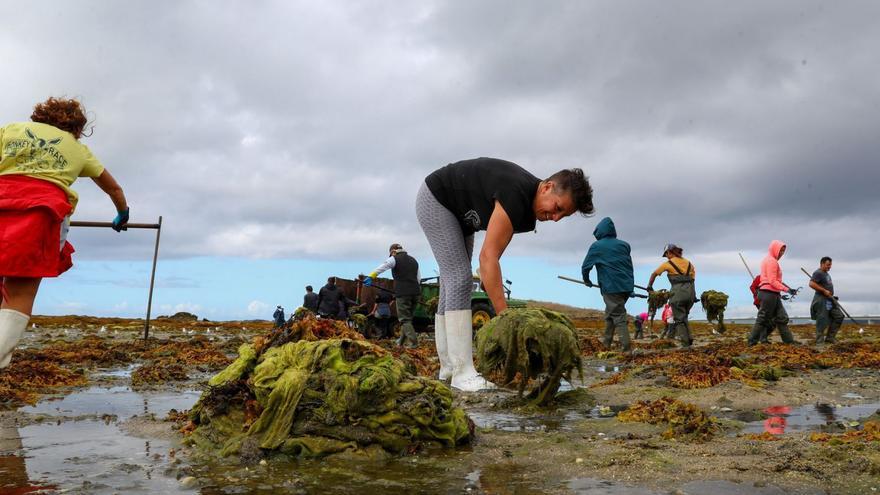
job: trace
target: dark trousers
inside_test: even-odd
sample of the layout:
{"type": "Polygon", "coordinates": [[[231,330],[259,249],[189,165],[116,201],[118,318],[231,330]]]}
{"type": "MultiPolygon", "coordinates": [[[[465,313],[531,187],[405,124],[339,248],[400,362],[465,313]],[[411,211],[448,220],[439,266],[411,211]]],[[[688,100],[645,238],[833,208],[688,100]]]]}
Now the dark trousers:
{"type": "Polygon", "coordinates": [[[606,325],[603,343],[607,349],[612,343],[615,331],[618,333],[620,345],[623,351],[629,351],[631,347],[629,334],[627,326],[627,317],[625,305],[629,297],[629,293],[615,293],[611,294],[603,294],[603,298],[606,305],[605,312],[605,319],[606,325]]]}
{"type": "Polygon", "coordinates": [[[669,303],[672,310],[674,322],[671,325],[671,334],[679,338],[682,347],[690,347],[693,342],[689,327],[689,313],[694,304],[695,298],[695,289],[692,279],[684,281],[677,281],[670,277],[672,282],[670,292],[671,292],[669,303]]]}
{"type": "Polygon", "coordinates": [[[635,329],[635,333],[634,337],[635,339],[639,339],[643,337],[643,330],[644,322],[643,322],[639,320],[635,320],[634,323],[635,329]]]}
{"type": "Polygon", "coordinates": [[[418,346],[418,338],[412,322],[414,312],[419,296],[396,296],[397,316],[401,324],[401,334],[400,343],[413,347],[418,346]]]}
{"type": "Polygon", "coordinates": [[[377,331],[376,339],[384,339],[390,337],[390,329],[392,321],[392,318],[388,317],[383,318],[375,318],[375,326],[377,331]]]}
{"type": "Polygon", "coordinates": [[[779,293],[765,290],[758,290],[758,297],[760,304],[756,320],[748,340],[748,345],[754,345],[759,342],[767,342],[769,335],[774,328],[778,328],[781,338],[784,343],[793,343],[794,339],[788,327],[788,323],[789,319],[784,307],[779,293]]]}
{"type": "Polygon", "coordinates": [[[816,343],[820,344],[824,342],[833,343],[836,341],[836,335],[844,319],[844,315],[838,304],[832,301],[832,306],[829,310],[826,303],[828,299],[817,293],[814,297],[811,306],[811,315],[816,321],[816,343]]]}

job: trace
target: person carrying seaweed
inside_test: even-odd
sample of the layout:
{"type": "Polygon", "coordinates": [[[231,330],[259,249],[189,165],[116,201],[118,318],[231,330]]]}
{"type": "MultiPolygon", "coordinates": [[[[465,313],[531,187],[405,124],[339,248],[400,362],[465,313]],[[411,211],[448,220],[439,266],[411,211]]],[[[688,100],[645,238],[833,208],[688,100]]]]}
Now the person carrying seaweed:
{"type": "Polygon", "coordinates": [[[591,244],[582,264],[582,274],[584,283],[590,288],[594,285],[589,277],[592,267],[596,267],[598,284],[605,304],[605,331],[603,343],[606,348],[610,348],[616,330],[619,337],[619,342],[623,352],[629,352],[631,348],[629,332],[627,326],[627,314],[625,305],[634,290],[634,279],[630,245],[626,242],[618,239],[615,226],[611,217],[604,217],[597,225],[593,233],[596,241],[591,244]]]}
{"type": "Polygon", "coordinates": [[[34,107],[30,122],[11,123],[0,129],[0,292],[3,296],[0,311],[0,369],[9,365],[12,352],[25,331],[42,278],[58,276],[72,266],[73,246],[66,241],[70,216],[76,208],[79,195],[70,187],[80,177],[89,177],[109,196],[118,212],[111,225],[118,232],[125,229],[129,218],[129,209],[123,190],[110,173],[80,140],[87,122],[81,103],[77,100],[51,97],[34,107]]]}
{"type": "Polygon", "coordinates": [[[683,249],[675,244],[669,243],[664,248],[662,256],[669,258],[655,270],[650,277],[647,288],[649,292],[653,292],[653,283],[657,276],[666,272],[671,286],[669,302],[672,309],[673,319],[671,326],[671,332],[673,336],[678,336],[683,348],[690,348],[693,342],[688,320],[689,313],[695,302],[696,296],[694,283],[695,279],[695,269],[690,261],[682,257],[683,249]]]}
{"type": "Polygon", "coordinates": [[[837,333],[844,319],[844,315],[839,306],[835,301],[833,281],[829,273],[832,266],[832,258],[826,256],[821,258],[819,268],[812,273],[809,285],[815,292],[810,309],[812,319],[816,321],[816,344],[829,343],[835,343],[837,333]]]}
{"type": "Polygon", "coordinates": [[[472,285],[471,263],[475,231],[487,231],[479,257],[481,280],[497,315],[507,308],[502,285],[500,258],[515,233],[535,231],[536,221],[558,221],[578,211],[585,215],[593,213],[592,189],[581,169],[562,170],[542,181],[515,163],[493,158],[479,158],[453,163],[439,169],[427,176],[417,195],[416,214],[439,266],[441,284],[437,313],[435,319],[435,341],[441,366],[440,379],[451,379],[452,386],[460,390],[473,391],[491,387],[491,383],[478,374],[473,363],[471,299],[472,285]]]}
{"type": "Polygon", "coordinates": [[[775,326],[778,330],[784,343],[790,344],[794,342],[794,338],[788,327],[789,318],[782,303],[781,293],[786,292],[791,295],[797,295],[797,289],[793,289],[782,282],[782,271],[778,261],[786,253],[786,244],[779,240],[772,240],[769,246],[768,253],[761,262],[760,279],[758,290],[758,297],[760,304],[756,320],[748,339],[749,346],[766,341],[775,326]]]}

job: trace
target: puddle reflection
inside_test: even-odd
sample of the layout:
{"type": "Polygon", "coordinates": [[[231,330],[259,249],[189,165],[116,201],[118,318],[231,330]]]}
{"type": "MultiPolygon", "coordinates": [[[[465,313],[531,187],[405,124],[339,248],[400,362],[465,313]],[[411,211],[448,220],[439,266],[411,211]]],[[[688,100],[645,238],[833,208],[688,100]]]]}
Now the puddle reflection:
{"type": "Polygon", "coordinates": [[[869,403],[838,407],[834,405],[825,403],[796,407],[791,407],[782,405],[770,406],[762,411],[769,416],[763,420],[747,422],[742,433],[756,433],[767,432],[774,435],[781,435],[787,432],[814,431],[819,430],[821,426],[829,425],[842,421],[850,421],[869,416],[878,411],[880,403],[869,403]]]}
{"type": "Polygon", "coordinates": [[[92,387],[70,394],[59,400],[43,400],[35,406],[20,407],[20,412],[72,416],[89,415],[115,415],[123,419],[133,416],[153,413],[159,418],[163,417],[172,409],[182,410],[190,408],[199,398],[201,392],[194,390],[153,392],[149,391],[137,392],[128,387],[118,386],[114,387],[92,387]]]}

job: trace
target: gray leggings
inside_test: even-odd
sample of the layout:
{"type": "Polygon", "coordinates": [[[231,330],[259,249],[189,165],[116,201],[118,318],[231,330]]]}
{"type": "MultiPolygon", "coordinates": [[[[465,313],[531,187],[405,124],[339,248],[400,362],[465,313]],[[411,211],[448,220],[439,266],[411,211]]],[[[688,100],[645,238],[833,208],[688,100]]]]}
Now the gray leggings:
{"type": "Polygon", "coordinates": [[[471,308],[472,279],[471,264],[474,241],[473,234],[465,237],[454,214],[438,202],[425,183],[422,183],[416,198],[416,212],[419,223],[427,238],[434,256],[439,266],[440,276],[440,293],[437,313],[443,315],[447,311],[465,310],[471,308]]]}

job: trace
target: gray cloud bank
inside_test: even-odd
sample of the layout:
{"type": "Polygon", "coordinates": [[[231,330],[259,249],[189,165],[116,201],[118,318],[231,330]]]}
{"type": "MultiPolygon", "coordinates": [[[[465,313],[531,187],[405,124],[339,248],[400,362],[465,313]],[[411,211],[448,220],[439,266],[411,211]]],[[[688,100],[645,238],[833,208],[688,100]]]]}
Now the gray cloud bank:
{"type": "MultiPolygon", "coordinates": [[[[593,179],[597,217],[611,215],[641,263],[654,264],[665,241],[679,241],[705,274],[730,275],[742,271],[736,251],[745,251],[757,264],[771,238],[789,242],[788,272],[802,263],[811,269],[822,254],[835,257],[837,280],[847,280],[850,298],[870,310],[880,298],[877,219],[880,142],[880,67],[876,62],[878,2],[770,2],[241,2],[56,2],[7,7],[3,31],[5,96],[0,104],[5,121],[26,120],[32,104],[50,95],[80,96],[95,117],[95,135],[85,140],[125,186],[136,222],[165,217],[163,256],[179,257],[211,255],[302,258],[375,258],[393,238],[409,245],[411,251],[429,256],[411,206],[420,180],[435,168],[463,158],[491,155],[516,161],[543,177],[560,168],[582,166],[593,179]]],[[[546,257],[564,264],[579,264],[596,220],[575,218],[538,228],[540,236],[519,235],[507,254],[546,257]]],[[[147,258],[152,252],[149,236],[78,233],[78,248],[83,258],[147,258]]],[[[112,219],[112,204],[84,180],[78,218],[112,219]]]]}

